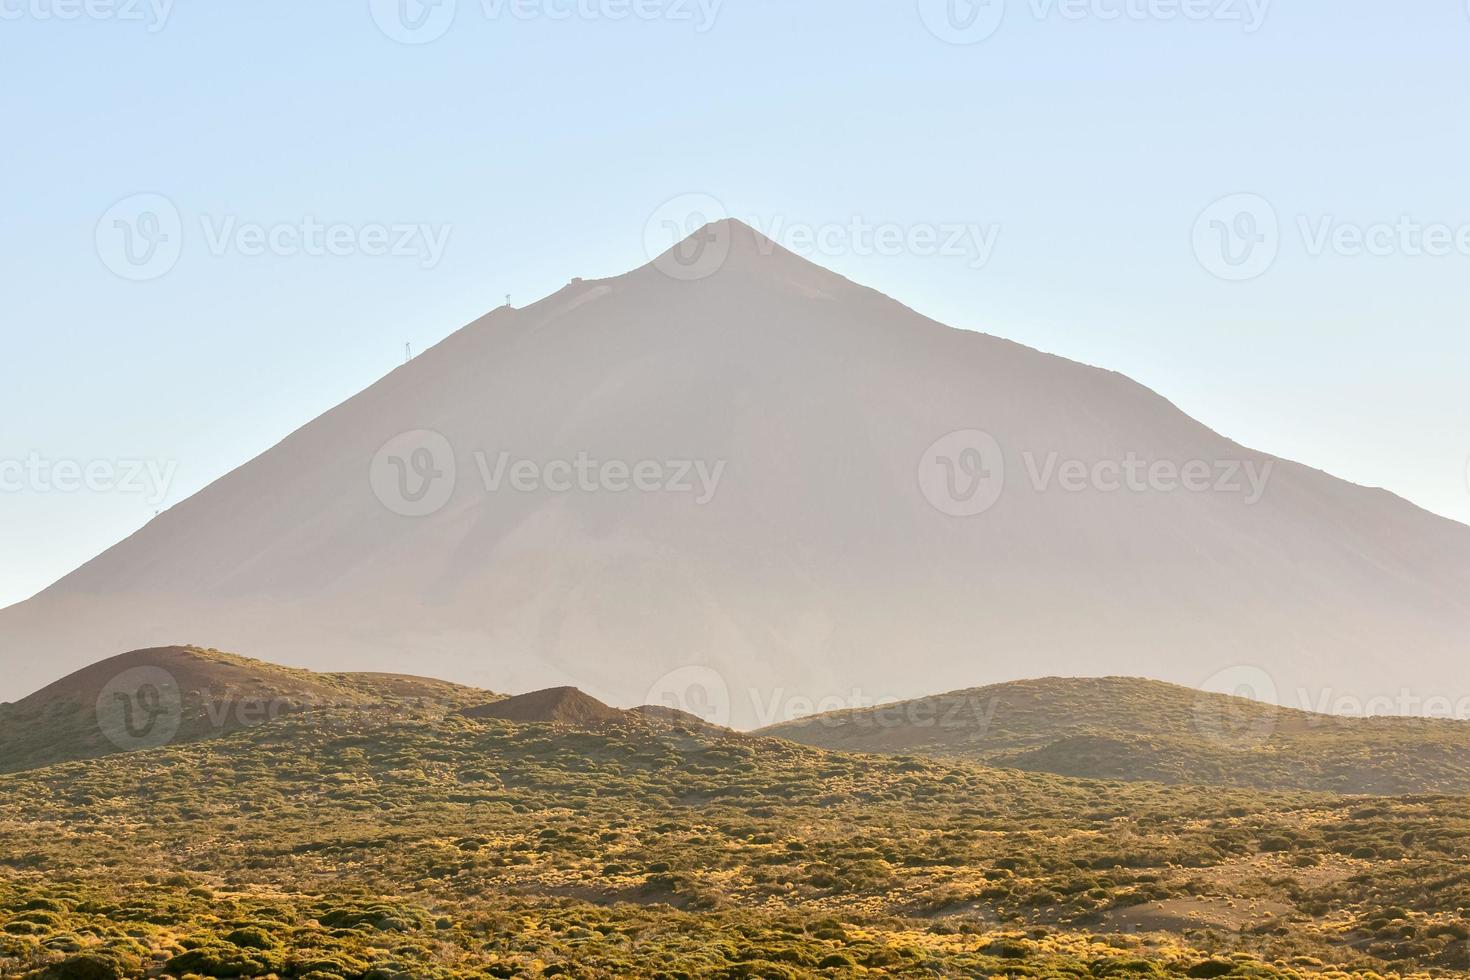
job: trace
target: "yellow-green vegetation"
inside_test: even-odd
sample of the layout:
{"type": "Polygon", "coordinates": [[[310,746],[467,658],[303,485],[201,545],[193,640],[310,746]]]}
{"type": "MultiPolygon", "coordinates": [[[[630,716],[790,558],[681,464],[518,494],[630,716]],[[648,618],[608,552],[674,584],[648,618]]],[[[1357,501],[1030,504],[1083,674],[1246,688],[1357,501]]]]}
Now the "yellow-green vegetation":
{"type": "Polygon", "coordinates": [[[774,726],[761,733],[830,749],[971,759],[995,766],[1091,778],[1359,794],[1470,793],[1470,723],[1445,719],[1341,717],[1279,707],[1147,680],[1116,678],[1054,678],[1008,683],[871,708],[828,713],[774,726]]]}
{"type": "Polygon", "coordinates": [[[635,716],[593,729],[464,717],[459,693],[440,703],[420,689],[387,705],[321,706],[202,741],[0,775],[0,975],[46,978],[265,977],[354,980],[508,977],[1033,977],[1453,975],[1470,969],[1463,909],[1470,906],[1470,818],[1463,798],[1352,799],[1322,794],[1090,781],[989,768],[969,761],[847,754],[635,716]]]}

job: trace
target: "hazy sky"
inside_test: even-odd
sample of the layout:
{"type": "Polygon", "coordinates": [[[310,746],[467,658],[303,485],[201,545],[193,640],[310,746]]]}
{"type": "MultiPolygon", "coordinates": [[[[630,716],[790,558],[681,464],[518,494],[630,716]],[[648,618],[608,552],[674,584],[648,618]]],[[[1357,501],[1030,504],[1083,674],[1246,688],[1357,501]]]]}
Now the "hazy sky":
{"type": "Polygon", "coordinates": [[[521,306],[579,277],[612,275],[644,263],[668,216],[703,201],[938,319],[1125,372],[1226,435],[1470,522],[1469,306],[1470,14],[1463,0],[1391,4],[1353,0],[925,0],[491,0],[209,3],[118,0],[0,0],[0,120],[4,136],[0,404],[0,606],[24,599],[358,389],[511,295],[521,306]]]}

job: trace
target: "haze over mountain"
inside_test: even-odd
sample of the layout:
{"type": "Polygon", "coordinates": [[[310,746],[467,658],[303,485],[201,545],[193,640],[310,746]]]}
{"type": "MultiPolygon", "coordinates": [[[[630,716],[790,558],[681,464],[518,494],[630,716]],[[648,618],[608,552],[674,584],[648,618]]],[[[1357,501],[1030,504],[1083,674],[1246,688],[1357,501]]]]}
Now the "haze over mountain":
{"type": "Polygon", "coordinates": [[[1470,629],[1470,530],[1390,495],[1237,446],[1126,377],[978,333],[950,329],[767,242],[742,224],[720,223],[671,255],[693,258],[699,279],[666,258],[615,279],[575,282],[526,309],[496,309],[159,518],[31,600],[0,612],[1,699],[16,698],[110,650],[199,641],[317,670],[370,669],[428,674],[502,691],[573,685],[616,705],[660,701],[663,688],[702,691],[717,720],[748,726],[780,719],[800,695],[817,705],[906,697],[1041,674],[1139,674],[1196,687],[1237,664],[1263,667],[1276,696],[1295,705],[1295,691],[1467,696],[1470,680],[1462,666],[1470,629]],[[1128,460],[1202,468],[1212,489],[1076,489],[1062,476],[1071,460],[1117,473],[1128,460]],[[618,464],[583,490],[579,460],[618,464]],[[701,268],[697,245],[710,237],[724,262],[701,268]],[[515,488],[516,461],[536,461],[536,478],[515,488]],[[646,487],[617,490],[647,460],[646,487]]]}

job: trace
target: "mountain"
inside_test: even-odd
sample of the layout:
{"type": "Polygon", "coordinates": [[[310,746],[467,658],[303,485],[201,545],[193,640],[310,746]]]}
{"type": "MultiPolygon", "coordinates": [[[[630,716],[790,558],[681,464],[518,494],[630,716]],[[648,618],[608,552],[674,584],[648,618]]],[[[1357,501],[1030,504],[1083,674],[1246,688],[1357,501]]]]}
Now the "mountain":
{"type": "Polygon", "coordinates": [[[1259,667],[1258,698],[1470,695],[1470,677],[1461,668],[1470,630],[1470,530],[1393,497],[1234,444],[1128,378],[978,333],[951,329],[777,247],[739,223],[719,223],[662,259],[615,279],[578,281],[530,307],[494,310],[155,520],[32,599],[0,612],[1,697],[15,697],[109,649],[151,646],[188,636],[314,670],[412,670],[501,691],[574,685],[611,704],[659,703],[748,728],[801,713],[1039,675],[1137,674],[1200,688],[1228,668],[1259,667]]]}
{"type": "Polygon", "coordinates": [[[835,712],[772,726],[759,733],[834,750],[974,760],[1001,767],[1102,779],[1359,794],[1470,793],[1470,722],[1400,717],[1350,718],[1303,711],[1136,678],[1103,678],[1052,678],[999,684],[867,709],[835,712]]]}
{"type": "Polygon", "coordinates": [[[298,713],[349,707],[371,714],[390,716],[410,704],[433,704],[446,711],[482,703],[497,696],[426,678],[377,674],[315,674],[213,650],[190,647],[168,647],[134,651],[102,661],[55,682],[16,703],[0,705],[0,773],[223,736],[298,713]]]}
{"type": "MultiPolygon", "coordinates": [[[[622,724],[506,723],[410,698],[388,711],[350,703],[291,713],[219,737],[0,775],[0,975],[38,980],[249,977],[307,980],[482,980],[487,977],[702,978],[721,980],[888,977],[1231,977],[1462,976],[1470,969],[1470,933],[1459,910],[1470,906],[1466,797],[1381,799],[1096,781],[1000,770],[971,761],[832,752],[776,739],[622,724]]],[[[219,678],[211,655],[165,663],[219,678]]],[[[553,706],[579,700],[563,691],[538,699],[553,706]]]]}

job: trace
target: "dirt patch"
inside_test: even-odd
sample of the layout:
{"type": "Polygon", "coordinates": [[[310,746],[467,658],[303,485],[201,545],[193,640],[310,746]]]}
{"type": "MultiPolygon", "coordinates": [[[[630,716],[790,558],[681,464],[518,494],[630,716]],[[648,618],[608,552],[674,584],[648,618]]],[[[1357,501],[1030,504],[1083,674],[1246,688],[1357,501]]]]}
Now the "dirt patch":
{"type": "Polygon", "coordinates": [[[1197,898],[1180,898],[1115,910],[1102,914],[1101,921],[1105,929],[1122,932],[1157,932],[1182,933],[1194,930],[1211,929],[1235,932],[1250,928],[1291,912],[1290,907],[1281,903],[1263,900],[1237,900],[1201,897],[1197,898]]]}

